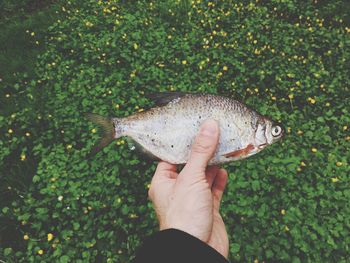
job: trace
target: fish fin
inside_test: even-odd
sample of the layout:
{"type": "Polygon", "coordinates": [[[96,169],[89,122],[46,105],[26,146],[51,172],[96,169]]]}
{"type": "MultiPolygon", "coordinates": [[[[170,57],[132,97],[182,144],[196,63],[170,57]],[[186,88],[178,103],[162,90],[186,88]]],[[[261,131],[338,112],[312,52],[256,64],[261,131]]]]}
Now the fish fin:
{"type": "Polygon", "coordinates": [[[109,118],[101,116],[97,114],[91,113],[84,113],[84,116],[91,121],[96,124],[100,126],[102,129],[101,135],[102,137],[98,143],[96,143],[92,150],[91,149],[90,155],[94,155],[98,152],[103,148],[110,144],[113,140],[117,138],[116,132],[115,129],[115,124],[112,118],[109,118]]]}
{"type": "Polygon", "coordinates": [[[164,106],[174,100],[185,96],[193,93],[184,92],[174,91],[167,91],[165,92],[151,93],[146,95],[146,99],[147,98],[151,100],[158,106],[164,106]]]}
{"type": "Polygon", "coordinates": [[[136,149],[145,156],[149,159],[155,161],[161,161],[161,159],[155,155],[144,148],[141,144],[136,141],[132,139],[130,141],[130,145],[134,146],[135,148],[136,149]]]}
{"type": "Polygon", "coordinates": [[[254,146],[252,144],[248,144],[250,145],[247,145],[247,147],[242,149],[227,153],[223,155],[227,158],[234,157],[246,156],[250,151],[254,149],[254,146]]]}

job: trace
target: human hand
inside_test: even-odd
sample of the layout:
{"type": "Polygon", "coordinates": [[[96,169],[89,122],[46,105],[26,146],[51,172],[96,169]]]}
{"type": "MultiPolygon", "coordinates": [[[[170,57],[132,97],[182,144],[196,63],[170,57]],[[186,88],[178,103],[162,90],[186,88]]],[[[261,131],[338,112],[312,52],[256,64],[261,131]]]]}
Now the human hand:
{"type": "Polygon", "coordinates": [[[207,120],[201,127],[200,131],[196,138],[192,148],[189,160],[179,175],[176,171],[176,166],[163,161],[159,163],[151,184],[149,191],[149,196],[153,203],[160,225],[160,230],[172,228],[178,229],[188,233],[206,243],[215,249],[225,257],[227,258],[228,254],[228,238],[224,223],[219,212],[220,203],[227,180],[227,171],[216,166],[207,167],[209,161],[212,157],[216,149],[219,138],[219,128],[217,122],[213,120],[207,120]]]}

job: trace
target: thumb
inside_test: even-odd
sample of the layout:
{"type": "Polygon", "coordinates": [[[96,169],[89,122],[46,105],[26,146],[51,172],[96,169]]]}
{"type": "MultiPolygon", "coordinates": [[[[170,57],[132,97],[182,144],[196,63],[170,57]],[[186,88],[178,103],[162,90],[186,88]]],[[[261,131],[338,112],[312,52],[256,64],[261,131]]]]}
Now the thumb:
{"type": "Polygon", "coordinates": [[[193,174],[203,174],[203,177],[205,177],[205,171],[209,161],[214,154],[219,140],[219,127],[218,122],[212,119],[208,119],[202,124],[198,134],[195,139],[194,143],[193,143],[189,159],[184,169],[188,171],[193,174]]]}

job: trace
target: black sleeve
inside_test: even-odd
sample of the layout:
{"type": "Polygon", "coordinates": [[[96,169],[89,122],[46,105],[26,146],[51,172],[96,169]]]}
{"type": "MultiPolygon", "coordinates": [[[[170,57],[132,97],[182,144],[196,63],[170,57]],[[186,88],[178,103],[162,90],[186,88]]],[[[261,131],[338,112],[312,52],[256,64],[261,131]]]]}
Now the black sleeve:
{"type": "Polygon", "coordinates": [[[205,263],[229,263],[226,259],[214,249],[205,243],[191,235],[182,231],[174,229],[168,229],[156,233],[147,238],[144,243],[138,251],[134,260],[133,263],[176,263],[194,263],[198,262],[205,263]]]}

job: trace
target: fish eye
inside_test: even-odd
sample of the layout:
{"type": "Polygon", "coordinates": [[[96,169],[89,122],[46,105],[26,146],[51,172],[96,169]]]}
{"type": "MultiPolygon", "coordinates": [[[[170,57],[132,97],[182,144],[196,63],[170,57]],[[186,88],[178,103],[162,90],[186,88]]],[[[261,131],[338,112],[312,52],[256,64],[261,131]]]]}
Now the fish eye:
{"type": "Polygon", "coordinates": [[[279,126],[276,126],[272,127],[272,135],[275,137],[279,136],[279,134],[280,136],[282,132],[282,128],[279,126]]]}

